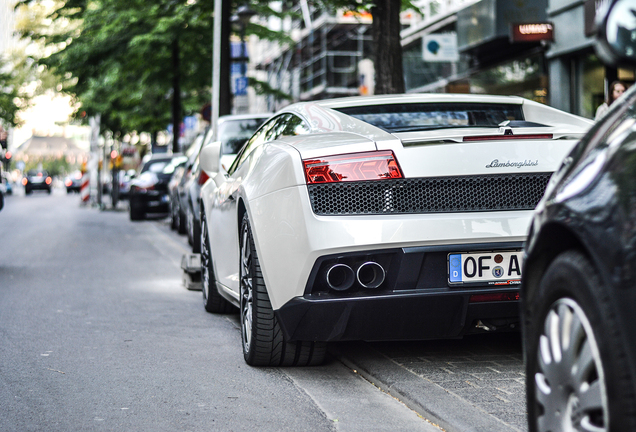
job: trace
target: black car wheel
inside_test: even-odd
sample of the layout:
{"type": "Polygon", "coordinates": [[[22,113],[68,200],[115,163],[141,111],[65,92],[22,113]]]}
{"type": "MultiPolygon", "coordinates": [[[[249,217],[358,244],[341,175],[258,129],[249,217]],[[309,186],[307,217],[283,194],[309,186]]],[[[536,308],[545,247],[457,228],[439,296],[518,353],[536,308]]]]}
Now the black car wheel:
{"type": "Polygon", "coordinates": [[[636,430],[635,396],[629,389],[634,389],[625,350],[622,346],[621,329],[618,325],[610,303],[609,293],[589,261],[580,252],[568,251],[558,256],[549,266],[535,292],[526,293],[528,300],[524,304],[527,392],[527,402],[530,431],[613,431],[636,430]]]}
{"type": "Polygon", "coordinates": [[[134,201],[130,201],[130,220],[133,221],[139,221],[144,219],[145,218],[145,214],[142,207],[141,208],[140,204],[134,201]]]}
{"type": "Polygon", "coordinates": [[[203,302],[205,310],[212,313],[230,313],[236,311],[235,307],[220,295],[216,287],[216,283],[212,264],[206,219],[204,213],[202,216],[202,232],[201,245],[202,243],[201,258],[202,284],[203,302]]]}
{"type": "Polygon", "coordinates": [[[240,234],[240,318],[243,352],[246,363],[255,366],[295,366],[316,365],[323,362],[326,354],[326,342],[290,342],[285,340],[280,326],[272,308],[259,263],[249,221],[246,214],[242,222],[240,234]]]}

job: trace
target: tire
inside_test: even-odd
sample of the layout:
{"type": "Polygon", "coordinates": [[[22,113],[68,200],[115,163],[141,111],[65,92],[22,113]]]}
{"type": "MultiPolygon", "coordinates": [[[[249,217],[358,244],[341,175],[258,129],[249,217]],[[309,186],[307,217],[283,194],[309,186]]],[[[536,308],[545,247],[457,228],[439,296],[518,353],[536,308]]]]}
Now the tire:
{"type": "Polygon", "coordinates": [[[170,226],[171,230],[176,230],[178,225],[177,224],[177,217],[175,213],[176,209],[174,204],[172,203],[175,201],[171,201],[170,208],[171,221],[171,225],[170,226]]]}
{"type": "Polygon", "coordinates": [[[201,251],[201,231],[202,231],[200,222],[196,219],[194,219],[192,224],[193,226],[193,241],[192,245],[193,253],[200,253],[201,251]]]}
{"type": "Polygon", "coordinates": [[[25,194],[28,195],[32,194],[32,190],[27,188],[25,188],[25,194]]]}
{"type": "Polygon", "coordinates": [[[326,353],[326,342],[290,342],[285,340],[280,326],[272,308],[262,274],[253,238],[249,221],[246,214],[243,219],[240,234],[240,312],[241,336],[244,358],[247,364],[254,366],[298,366],[317,365],[323,363],[326,353]]]}
{"type": "Polygon", "coordinates": [[[527,396],[529,431],[589,430],[618,431],[636,430],[636,397],[634,393],[634,377],[630,376],[627,354],[622,346],[622,331],[610,300],[610,293],[587,258],[577,251],[567,251],[556,257],[543,276],[536,291],[527,293],[528,301],[524,303],[524,340],[526,360],[527,396]],[[582,428],[586,422],[596,427],[582,428]]]}
{"type": "Polygon", "coordinates": [[[216,287],[216,282],[211,257],[211,252],[206,219],[204,213],[202,216],[202,234],[201,242],[203,246],[201,252],[201,267],[203,302],[204,307],[207,312],[223,314],[235,312],[236,308],[229,302],[220,295],[216,287]]]}
{"type": "Polygon", "coordinates": [[[132,202],[130,204],[130,220],[133,221],[140,221],[144,219],[145,215],[142,208],[137,204],[136,204],[132,202]]]}

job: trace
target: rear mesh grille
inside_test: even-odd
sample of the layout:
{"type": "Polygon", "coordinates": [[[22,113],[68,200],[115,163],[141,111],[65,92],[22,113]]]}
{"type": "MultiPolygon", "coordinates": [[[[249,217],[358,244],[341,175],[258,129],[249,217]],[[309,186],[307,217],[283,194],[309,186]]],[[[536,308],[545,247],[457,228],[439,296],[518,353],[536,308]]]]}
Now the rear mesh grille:
{"type": "Polygon", "coordinates": [[[551,173],[531,173],[527,174],[512,174],[398,179],[318,184],[308,185],[309,195],[314,213],[318,215],[362,215],[457,212],[470,212],[512,210],[530,210],[535,208],[545,191],[551,173]]]}

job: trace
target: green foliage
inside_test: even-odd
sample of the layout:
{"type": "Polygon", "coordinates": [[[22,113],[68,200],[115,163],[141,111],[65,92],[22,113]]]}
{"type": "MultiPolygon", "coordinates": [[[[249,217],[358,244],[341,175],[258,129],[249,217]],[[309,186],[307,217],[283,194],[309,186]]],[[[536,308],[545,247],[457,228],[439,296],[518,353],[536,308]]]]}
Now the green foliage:
{"type": "Polygon", "coordinates": [[[31,170],[35,170],[42,169],[47,171],[50,176],[61,176],[69,173],[78,167],[70,164],[69,164],[65,158],[56,158],[51,157],[47,158],[31,158],[25,164],[24,172],[31,170]]]}
{"type": "MultiPolygon", "coordinates": [[[[58,23],[56,33],[43,26],[23,30],[23,36],[33,39],[43,39],[52,53],[38,61],[56,75],[64,91],[74,96],[81,105],[80,117],[84,118],[97,113],[102,114],[102,127],[118,135],[133,131],[157,132],[164,129],[171,122],[170,109],[174,75],[172,66],[171,47],[174,41],[178,41],[180,48],[178,79],[180,84],[185,115],[197,111],[209,99],[211,75],[212,3],[201,1],[173,0],[159,0],[151,3],[140,0],[68,0],[60,3],[49,17],[52,22],[58,23]]],[[[40,4],[43,0],[25,0],[30,6],[40,4]]]]}

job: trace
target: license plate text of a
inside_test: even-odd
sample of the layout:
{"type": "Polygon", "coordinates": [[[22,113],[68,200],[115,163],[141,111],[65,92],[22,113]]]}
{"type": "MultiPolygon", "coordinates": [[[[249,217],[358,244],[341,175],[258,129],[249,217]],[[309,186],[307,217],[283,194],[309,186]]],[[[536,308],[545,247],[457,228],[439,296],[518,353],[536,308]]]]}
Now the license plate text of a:
{"type": "Polygon", "coordinates": [[[464,253],[454,253],[448,255],[448,277],[449,283],[453,285],[475,283],[493,285],[515,285],[520,283],[521,279],[522,257],[522,252],[518,251],[509,251],[505,252],[486,252],[464,253]]]}

